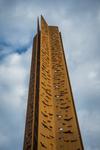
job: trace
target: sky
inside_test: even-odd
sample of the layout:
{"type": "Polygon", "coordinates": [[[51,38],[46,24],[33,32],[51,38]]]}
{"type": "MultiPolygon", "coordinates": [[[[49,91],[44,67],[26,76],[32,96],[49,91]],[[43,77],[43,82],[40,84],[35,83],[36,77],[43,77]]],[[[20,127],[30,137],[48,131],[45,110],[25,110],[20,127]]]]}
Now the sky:
{"type": "Polygon", "coordinates": [[[100,85],[100,0],[41,0],[0,0],[0,150],[22,150],[23,144],[25,121],[26,107],[28,94],[28,90],[30,69],[32,49],[32,41],[34,36],[36,32],[36,20],[38,16],[43,15],[49,25],[57,25],[62,34],[63,42],[64,47],[72,86],[79,123],[85,150],[100,150],[100,85]]]}

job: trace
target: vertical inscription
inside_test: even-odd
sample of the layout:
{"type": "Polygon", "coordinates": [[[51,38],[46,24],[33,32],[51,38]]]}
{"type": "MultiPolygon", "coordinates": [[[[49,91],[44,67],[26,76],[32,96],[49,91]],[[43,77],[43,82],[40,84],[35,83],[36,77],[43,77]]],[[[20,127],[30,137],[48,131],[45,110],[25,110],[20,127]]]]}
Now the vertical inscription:
{"type": "Polygon", "coordinates": [[[72,91],[69,78],[68,71],[65,58],[64,53],[61,37],[60,33],[59,32],[58,27],[54,26],[49,26],[46,22],[42,16],[41,18],[41,32],[38,27],[38,31],[37,34],[34,38],[34,44],[33,49],[31,69],[30,78],[29,92],[27,110],[26,121],[24,141],[24,146],[23,150],[46,150],[44,149],[51,150],[82,150],[84,149],[82,143],[79,127],[73,98],[72,91]]]}
{"type": "Polygon", "coordinates": [[[56,138],[57,150],[66,150],[67,147],[70,150],[75,150],[79,149],[81,150],[83,149],[78,128],[78,124],[77,119],[75,115],[75,109],[74,109],[72,93],[70,86],[68,74],[66,68],[66,66],[63,52],[61,39],[58,28],[56,27],[51,27],[49,28],[50,32],[50,36],[51,52],[52,71],[53,85],[54,95],[54,99],[55,113],[54,111],[55,117],[56,126],[55,128],[56,134],[56,138]]]}

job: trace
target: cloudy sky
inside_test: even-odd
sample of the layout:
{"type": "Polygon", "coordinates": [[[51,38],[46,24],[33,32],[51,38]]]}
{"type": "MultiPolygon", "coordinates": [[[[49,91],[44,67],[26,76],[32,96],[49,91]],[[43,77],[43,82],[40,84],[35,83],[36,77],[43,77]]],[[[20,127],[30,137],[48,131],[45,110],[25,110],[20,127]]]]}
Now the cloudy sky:
{"type": "Polygon", "coordinates": [[[31,55],[32,39],[36,31],[36,18],[42,14],[43,14],[48,23],[52,25],[58,25],[63,37],[63,42],[68,63],[69,70],[73,92],[81,131],[85,150],[100,150],[100,0],[0,0],[0,150],[22,150],[24,130],[26,106],[28,91],[29,75],[30,69],[31,55]]]}

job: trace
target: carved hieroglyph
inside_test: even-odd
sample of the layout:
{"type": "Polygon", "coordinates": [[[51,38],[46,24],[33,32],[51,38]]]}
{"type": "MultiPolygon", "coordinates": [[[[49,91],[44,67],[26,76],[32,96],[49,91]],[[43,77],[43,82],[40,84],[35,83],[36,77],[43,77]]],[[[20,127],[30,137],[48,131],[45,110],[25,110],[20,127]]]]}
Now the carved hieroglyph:
{"type": "Polygon", "coordinates": [[[83,150],[83,146],[80,132],[74,103],[71,87],[66,62],[64,52],[61,36],[58,27],[54,26],[49,26],[46,22],[42,16],[41,19],[41,31],[39,28],[39,23],[38,26],[37,33],[33,41],[33,47],[32,60],[30,77],[29,94],[27,107],[26,122],[25,130],[24,143],[23,150],[83,150]]]}

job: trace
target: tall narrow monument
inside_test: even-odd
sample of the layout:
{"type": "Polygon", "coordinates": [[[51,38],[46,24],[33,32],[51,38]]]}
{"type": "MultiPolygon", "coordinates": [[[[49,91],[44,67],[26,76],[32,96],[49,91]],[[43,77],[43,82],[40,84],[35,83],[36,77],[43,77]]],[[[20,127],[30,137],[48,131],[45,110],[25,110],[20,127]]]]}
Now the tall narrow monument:
{"type": "Polygon", "coordinates": [[[73,96],[70,82],[69,77],[68,70],[65,58],[64,52],[61,35],[57,26],[49,26],[46,22],[42,16],[41,19],[41,29],[39,29],[39,23],[38,21],[37,33],[34,38],[33,43],[33,47],[32,58],[29,89],[29,94],[27,107],[26,122],[25,130],[24,143],[23,150],[83,150],[83,146],[77,118],[76,113],[73,96]]]}

